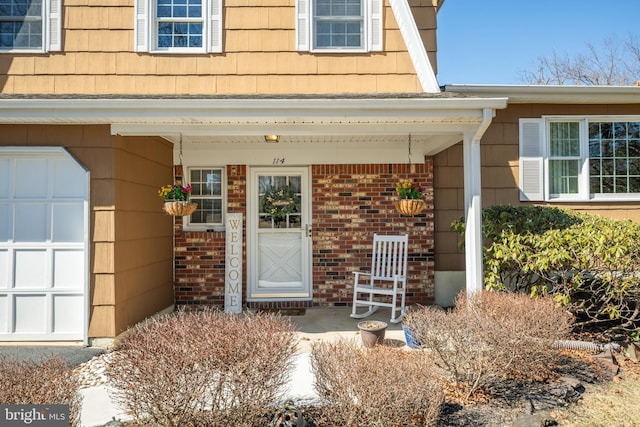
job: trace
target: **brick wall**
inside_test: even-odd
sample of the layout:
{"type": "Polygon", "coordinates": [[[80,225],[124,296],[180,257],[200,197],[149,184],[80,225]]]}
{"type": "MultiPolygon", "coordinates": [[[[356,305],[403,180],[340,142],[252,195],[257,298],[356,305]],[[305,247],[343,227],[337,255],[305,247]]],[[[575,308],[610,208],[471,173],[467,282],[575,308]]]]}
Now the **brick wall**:
{"type": "MultiPolygon", "coordinates": [[[[209,304],[224,307],[224,302],[225,244],[225,232],[204,232],[182,231],[182,217],[176,217],[174,226],[175,238],[175,296],[176,304],[188,305],[209,304]]],[[[231,165],[226,167],[227,183],[227,211],[245,213],[246,207],[246,165],[231,165]]],[[[243,277],[246,281],[246,246],[243,246],[243,277]]],[[[243,245],[246,245],[246,215],[243,215],[243,245]]],[[[177,167],[175,180],[182,180],[182,171],[177,167]]],[[[246,282],[244,282],[243,297],[245,297],[246,282]]]]}
{"type": "MultiPolygon", "coordinates": [[[[353,279],[352,270],[368,270],[373,234],[409,234],[409,277],[406,303],[432,304],[434,297],[434,247],[433,162],[429,157],[424,164],[412,165],[385,164],[369,165],[312,165],[313,302],[249,303],[249,307],[272,307],[345,306],[351,304],[353,279]],[[402,217],[394,209],[395,187],[398,180],[411,178],[428,189],[427,209],[416,217],[402,217]]],[[[178,216],[175,223],[175,275],[176,303],[181,304],[212,304],[222,307],[224,303],[225,234],[221,232],[191,232],[182,230],[182,220],[178,216]]],[[[228,211],[245,213],[246,207],[246,165],[227,165],[228,195],[228,211]]],[[[246,247],[243,252],[244,284],[246,290],[246,247]]],[[[244,222],[246,234],[246,216],[244,222]]]]}

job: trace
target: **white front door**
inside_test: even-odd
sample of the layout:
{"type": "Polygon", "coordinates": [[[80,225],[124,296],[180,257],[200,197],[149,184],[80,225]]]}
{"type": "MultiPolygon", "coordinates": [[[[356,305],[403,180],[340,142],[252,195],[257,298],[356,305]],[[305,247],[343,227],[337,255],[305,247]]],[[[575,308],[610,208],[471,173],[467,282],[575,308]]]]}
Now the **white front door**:
{"type": "Polygon", "coordinates": [[[311,300],[311,211],[309,169],[305,167],[289,168],[251,168],[250,179],[248,217],[248,301],[311,300]]]}
{"type": "Polygon", "coordinates": [[[36,149],[8,147],[0,149],[0,242],[0,341],[86,340],[86,330],[88,267],[88,203],[89,173],[61,148],[40,148],[36,149]]]}

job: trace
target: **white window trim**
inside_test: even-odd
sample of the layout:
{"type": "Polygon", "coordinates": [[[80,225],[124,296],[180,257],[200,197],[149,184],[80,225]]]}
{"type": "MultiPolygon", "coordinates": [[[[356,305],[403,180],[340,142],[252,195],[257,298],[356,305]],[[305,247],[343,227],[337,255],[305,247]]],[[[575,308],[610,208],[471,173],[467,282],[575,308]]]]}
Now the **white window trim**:
{"type": "Polygon", "coordinates": [[[184,176],[183,179],[185,185],[190,183],[190,171],[192,169],[221,169],[221,223],[200,223],[192,224],[190,216],[183,217],[183,230],[188,231],[225,231],[225,226],[227,206],[227,190],[228,184],[227,179],[226,166],[222,165],[207,165],[203,166],[197,165],[185,165],[183,170],[187,171],[184,176]]]}
{"type": "Polygon", "coordinates": [[[640,116],[625,115],[621,116],[607,116],[543,116],[539,118],[520,118],[519,123],[519,179],[520,201],[574,202],[617,202],[640,201],[640,193],[620,194],[591,194],[589,188],[589,163],[588,122],[622,122],[627,121],[640,122],[640,116]],[[579,192],[575,194],[549,194],[549,160],[550,122],[580,122],[580,161],[579,192]]]}
{"type": "Polygon", "coordinates": [[[155,11],[157,6],[156,0],[135,0],[134,49],[137,52],[147,52],[157,54],[171,54],[182,53],[186,54],[203,53],[222,53],[223,24],[222,20],[223,4],[223,0],[203,0],[202,8],[203,18],[203,46],[200,48],[174,48],[160,49],[157,45],[157,28],[155,16],[155,11]]]}
{"type": "Polygon", "coordinates": [[[61,43],[62,19],[62,0],[43,0],[42,11],[42,30],[43,34],[42,47],[35,49],[20,48],[10,49],[0,49],[0,53],[44,53],[52,51],[62,51],[61,43]]]}
{"type": "MultiPolygon", "coordinates": [[[[547,201],[573,201],[588,200],[589,196],[588,177],[588,140],[585,148],[583,138],[586,127],[586,119],[574,117],[570,118],[561,118],[553,117],[546,120],[544,124],[544,143],[543,147],[544,159],[544,182],[545,180],[544,190],[547,201]],[[551,128],[550,123],[557,122],[567,123],[568,122],[579,123],[580,143],[579,151],[580,151],[578,160],[579,164],[578,188],[579,192],[575,194],[571,193],[564,193],[552,194],[550,191],[550,182],[549,175],[550,169],[549,164],[551,160],[550,145],[551,137],[550,139],[551,128]]],[[[574,160],[574,156],[563,156],[552,158],[560,160],[565,159],[574,160]]]]}
{"type": "Polygon", "coordinates": [[[381,51],[383,44],[384,23],[383,18],[383,0],[362,0],[364,17],[363,24],[363,46],[359,48],[315,48],[315,39],[313,13],[313,2],[316,0],[296,0],[296,49],[299,51],[307,51],[315,53],[359,53],[375,51],[381,51]]]}

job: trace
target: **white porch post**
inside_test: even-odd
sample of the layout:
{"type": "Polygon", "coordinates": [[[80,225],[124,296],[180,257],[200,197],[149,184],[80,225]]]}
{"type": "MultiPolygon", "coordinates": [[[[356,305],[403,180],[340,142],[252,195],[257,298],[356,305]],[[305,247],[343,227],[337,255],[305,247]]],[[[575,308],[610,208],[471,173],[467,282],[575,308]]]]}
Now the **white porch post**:
{"type": "Polygon", "coordinates": [[[482,246],[481,227],[481,174],[480,151],[480,142],[473,139],[473,134],[465,134],[463,144],[464,170],[464,190],[465,212],[465,248],[466,290],[468,294],[482,290],[483,286],[482,246]]]}
{"type": "Polygon", "coordinates": [[[463,148],[465,219],[465,248],[466,290],[468,294],[483,290],[483,265],[482,242],[482,210],[481,187],[481,165],[480,142],[482,136],[490,124],[495,111],[491,109],[483,109],[483,120],[477,130],[473,133],[464,133],[463,148]]]}

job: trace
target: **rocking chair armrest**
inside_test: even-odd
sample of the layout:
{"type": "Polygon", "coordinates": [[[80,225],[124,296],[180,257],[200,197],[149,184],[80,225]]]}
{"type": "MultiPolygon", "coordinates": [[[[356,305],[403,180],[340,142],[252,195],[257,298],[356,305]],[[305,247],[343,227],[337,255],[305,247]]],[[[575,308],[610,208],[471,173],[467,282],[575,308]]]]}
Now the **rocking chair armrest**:
{"type": "Polygon", "coordinates": [[[357,271],[352,271],[353,274],[359,276],[357,275],[362,275],[371,276],[371,273],[367,272],[357,271]]]}

